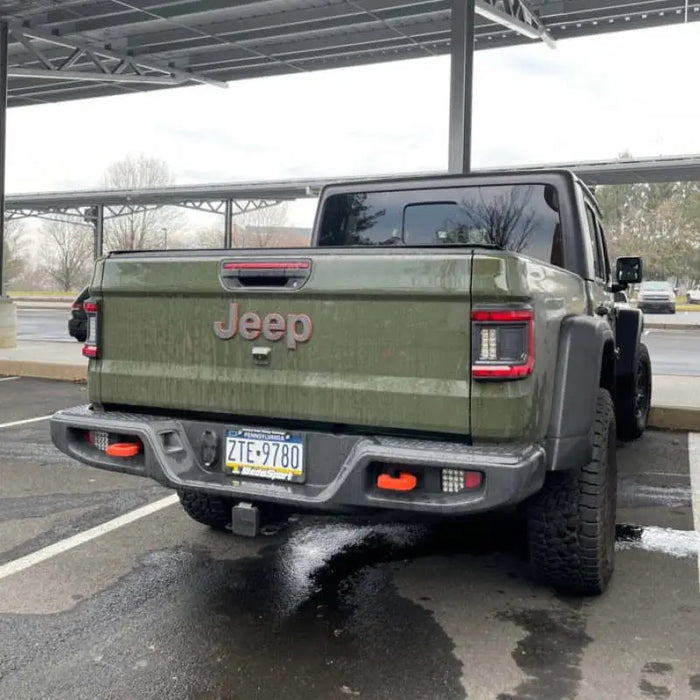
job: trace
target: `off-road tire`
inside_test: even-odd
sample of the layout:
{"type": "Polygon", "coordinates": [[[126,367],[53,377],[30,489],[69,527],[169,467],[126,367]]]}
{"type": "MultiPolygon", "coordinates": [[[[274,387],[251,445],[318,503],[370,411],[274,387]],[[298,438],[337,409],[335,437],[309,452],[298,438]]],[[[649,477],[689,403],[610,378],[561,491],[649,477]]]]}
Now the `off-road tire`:
{"type": "Polygon", "coordinates": [[[226,530],[231,525],[233,500],[210,495],[196,491],[186,490],[178,490],[178,494],[182,507],[191,518],[198,522],[209,526],[217,530],[226,530]]]}
{"type": "Polygon", "coordinates": [[[597,595],[604,591],[612,574],[614,561],[617,478],[615,417],[611,397],[607,390],[599,389],[596,404],[592,461],[582,468],[550,473],[542,490],[532,498],[528,505],[528,535],[531,564],[535,574],[540,580],[551,585],[559,592],[580,595],[597,595]]]}
{"type": "Polygon", "coordinates": [[[635,364],[635,373],[633,377],[618,384],[616,399],[616,419],[618,436],[621,440],[630,441],[639,438],[644,432],[647,426],[651,404],[652,382],[652,374],[650,358],[647,347],[640,343],[635,364]]]}

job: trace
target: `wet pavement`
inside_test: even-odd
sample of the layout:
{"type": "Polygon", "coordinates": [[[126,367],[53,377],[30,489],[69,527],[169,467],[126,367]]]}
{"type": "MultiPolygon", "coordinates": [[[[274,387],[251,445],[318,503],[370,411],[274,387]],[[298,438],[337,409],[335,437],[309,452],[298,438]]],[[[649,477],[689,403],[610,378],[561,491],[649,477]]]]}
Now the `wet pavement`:
{"type": "Polygon", "coordinates": [[[52,309],[21,306],[17,309],[18,330],[18,340],[42,340],[56,342],[63,342],[78,343],[68,333],[68,320],[71,314],[69,308],[52,309]]]}
{"type": "MultiPolygon", "coordinates": [[[[268,529],[265,535],[251,541],[212,531],[188,519],[178,505],[172,505],[23,570],[3,575],[16,559],[169,495],[168,491],[144,479],[97,471],[68,460],[51,447],[46,420],[0,429],[0,697],[15,698],[415,698],[700,698],[700,610],[697,533],[695,528],[687,434],[654,432],[619,450],[618,550],[616,572],[607,594],[597,598],[565,598],[530,580],[522,522],[517,515],[490,516],[458,523],[429,524],[304,516],[268,529]]],[[[85,401],[84,387],[23,379],[0,383],[0,425],[85,401]]]]}
{"type": "Polygon", "coordinates": [[[700,327],[696,330],[666,330],[648,329],[644,331],[643,341],[649,349],[653,372],[657,374],[663,374],[693,376],[700,376],[700,327]]]}

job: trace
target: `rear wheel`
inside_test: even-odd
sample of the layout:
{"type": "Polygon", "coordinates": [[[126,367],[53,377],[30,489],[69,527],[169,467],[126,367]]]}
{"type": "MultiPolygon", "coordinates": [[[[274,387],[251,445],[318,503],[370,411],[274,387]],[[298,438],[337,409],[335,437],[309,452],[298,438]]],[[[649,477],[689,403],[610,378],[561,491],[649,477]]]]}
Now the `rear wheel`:
{"type": "Polygon", "coordinates": [[[652,382],[652,375],[650,358],[647,347],[640,343],[635,364],[635,376],[619,383],[617,390],[616,403],[616,415],[618,435],[623,440],[629,441],[639,438],[643,433],[647,426],[651,404],[652,382]]]}
{"type": "Polygon", "coordinates": [[[532,498],[528,505],[528,535],[532,568],[539,578],[562,592],[584,595],[600,594],[604,591],[612,574],[614,562],[617,473],[615,447],[616,438],[614,408],[608,390],[600,389],[597,397],[592,461],[581,468],[549,474],[542,490],[532,498]]]}
{"type": "Polygon", "coordinates": [[[214,496],[196,491],[186,490],[179,490],[178,495],[184,510],[191,518],[198,522],[209,526],[217,530],[225,530],[230,527],[232,516],[231,512],[234,502],[230,499],[214,496]]]}

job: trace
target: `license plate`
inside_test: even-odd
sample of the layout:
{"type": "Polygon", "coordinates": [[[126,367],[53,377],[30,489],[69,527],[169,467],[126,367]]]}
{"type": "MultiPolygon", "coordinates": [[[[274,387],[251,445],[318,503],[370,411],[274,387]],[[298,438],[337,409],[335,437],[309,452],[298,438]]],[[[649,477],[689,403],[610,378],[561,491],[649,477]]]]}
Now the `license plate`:
{"type": "Polygon", "coordinates": [[[252,429],[228,429],[226,437],[226,446],[225,465],[234,475],[271,479],[301,483],[304,479],[304,447],[302,437],[281,431],[272,431],[252,429]]]}

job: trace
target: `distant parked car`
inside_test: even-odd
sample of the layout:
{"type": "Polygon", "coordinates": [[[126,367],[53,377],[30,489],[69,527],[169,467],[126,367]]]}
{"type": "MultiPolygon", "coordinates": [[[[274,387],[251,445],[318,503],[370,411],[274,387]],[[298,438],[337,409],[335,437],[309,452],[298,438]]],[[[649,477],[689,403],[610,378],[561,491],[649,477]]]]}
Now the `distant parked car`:
{"type": "Polygon", "coordinates": [[[676,311],[675,294],[673,286],[669,283],[664,281],[649,281],[641,283],[638,296],[638,308],[644,312],[667,312],[674,315],[676,311]]]}
{"type": "Polygon", "coordinates": [[[696,303],[700,304],[700,285],[698,285],[688,290],[686,294],[687,301],[690,305],[696,303]]]}
{"type": "Polygon", "coordinates": [[[88,297],[88,289],[86,286],[71,305],[71,316],[68,322],[68,329],[69,335],[73,337],[79,342],[84,343],[87,337],[87,316],[82,305],[88,297]]]}

